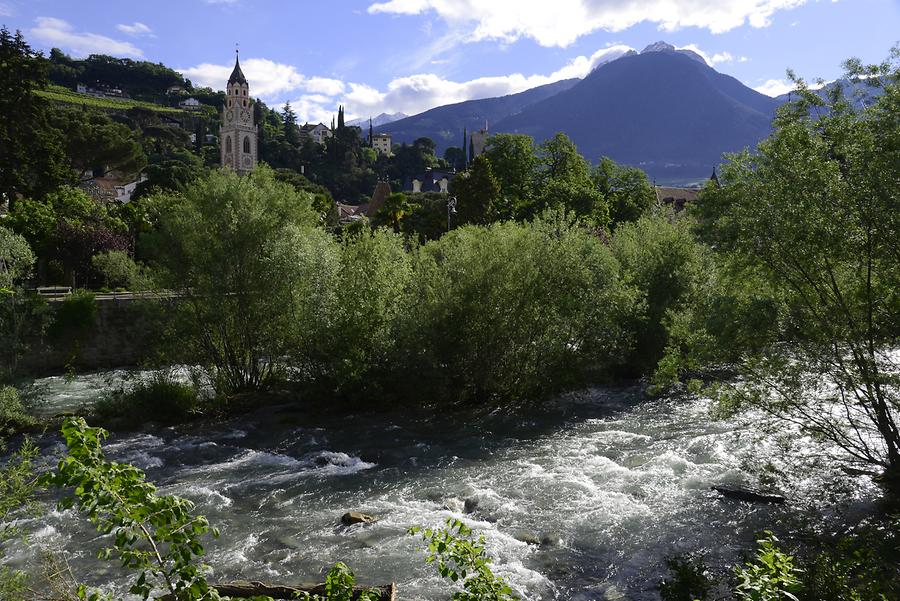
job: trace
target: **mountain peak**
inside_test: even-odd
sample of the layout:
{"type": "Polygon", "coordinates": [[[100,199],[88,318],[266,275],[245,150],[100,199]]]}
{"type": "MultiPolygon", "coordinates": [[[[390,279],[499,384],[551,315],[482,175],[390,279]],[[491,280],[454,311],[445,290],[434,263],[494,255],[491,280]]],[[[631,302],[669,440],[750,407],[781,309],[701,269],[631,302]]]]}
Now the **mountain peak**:
{"type": "Polygon", "coordinates": [[[708,65],[706,59],[698,53],[688,48],[677,48],[673,45],[663,41],[659,41],[649,45],[642,50],[641,54],[654,53],[673,53],[682,54],[691,58],[705,65],[708,65]]]}
{"type": "Polygon", "coordinates": [[[640,53],[643,54],[653,52],[675,52],[676,48],[672,45],[666,42],[662,41],[658,41],[658,42],[650,44],[644,48],[640,53]]]}

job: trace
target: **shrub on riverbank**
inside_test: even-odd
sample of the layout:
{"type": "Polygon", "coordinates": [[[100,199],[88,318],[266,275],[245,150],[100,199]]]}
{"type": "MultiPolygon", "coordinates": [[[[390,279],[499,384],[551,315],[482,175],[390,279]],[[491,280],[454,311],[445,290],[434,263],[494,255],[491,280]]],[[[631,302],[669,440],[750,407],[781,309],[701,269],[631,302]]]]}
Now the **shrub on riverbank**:
{"type": "Polygon", "coordinates": [[[187,420],[197,416],[201,411],[197,387],[191,384],[177,381],[165,372],[158,372],[148,380],[139,381],[130,387],[118,389],[107,393],[96,402],[91,410],[94,417],[102,423],[128,428],[140,426],[147,422],[166,423],[175,423],[187,420]]]}
{"type": "Polygon", "coordinates": [[[603,242],[562,212],[550,213],[532,223],[499,223],[486,227],[466,226],[422,247],[417,257],[411,303],[402,328],[402,347],[414,387],[425,388],[433,398],[461,401],[498,399],[524,401],[567,386],[582,384],[591,376],[603,374],[630,345],[631,335],[623,326],[634,309],[636,294],[618,278],[618,264],[603,242]]]}
{"type": "Polygon", "coordinates": [[[20,399],[18,391],[14,387],[8,386],[0,386],[0,441],[11,436],[34,429],[38,425],[38,421],[28,413],[20,399]]]}

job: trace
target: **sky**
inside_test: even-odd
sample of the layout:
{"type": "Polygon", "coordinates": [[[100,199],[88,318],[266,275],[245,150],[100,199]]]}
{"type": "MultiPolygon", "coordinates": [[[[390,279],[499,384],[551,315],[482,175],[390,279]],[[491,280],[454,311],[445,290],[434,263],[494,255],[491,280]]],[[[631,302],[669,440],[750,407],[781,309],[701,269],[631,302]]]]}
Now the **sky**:
{"type": "Polygon", "coordinates": [[[160,62],[181,72],[195,84],[222,90],[233,66],[236,44],[253,95],[274,107],[290,102],[301,121],[328,122],[342,103],[348,119],[398,112],[413,114],[448,103],[513,93],[557,80],[587,75],[593,67],[630,49],[639,50],[658,40],[697,51],[715,68],[762,92],[773,96],[788,91],[787,68],[809,80],[839,78],[843,60],[853,56],[872,63],[886,59],[892,46],[900,42],[900,0],[280,0],[114,0],[0,0],[0,23],[23,32],[32,47],[48,53],[54,46],[77,58],[96,53],[160,62]]]}

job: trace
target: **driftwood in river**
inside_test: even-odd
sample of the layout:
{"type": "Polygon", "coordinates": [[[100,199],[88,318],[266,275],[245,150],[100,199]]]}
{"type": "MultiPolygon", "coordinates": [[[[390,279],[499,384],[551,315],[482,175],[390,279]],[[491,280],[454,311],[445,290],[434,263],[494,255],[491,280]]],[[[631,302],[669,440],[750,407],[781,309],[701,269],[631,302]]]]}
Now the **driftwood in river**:
{"type": "Polygon", "coordinates": [[[744,487],[725,485],[715,485],[710,488],[716,491],[726,497],[748,502],[782,504],[786,500],[784,496],[777,494],[744,487]]]}

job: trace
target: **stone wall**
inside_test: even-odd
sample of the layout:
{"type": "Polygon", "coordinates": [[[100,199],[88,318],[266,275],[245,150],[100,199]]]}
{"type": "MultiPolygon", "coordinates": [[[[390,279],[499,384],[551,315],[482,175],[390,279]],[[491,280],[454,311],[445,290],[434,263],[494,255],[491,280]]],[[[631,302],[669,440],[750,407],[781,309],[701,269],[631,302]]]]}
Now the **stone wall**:
{"type": "MultiPolygon", "coordinates": [[[[80,371],[136,366],[142,362],[158,335],[156,331],[158,324],[153,318],[154,308],[159,306],[157,301],[138,298],[99,297],[95,300],[96,312],[93,326],[81,333],[71,332],[55,336],[46,333],[40,337],[34,337],[28,341],[29,350],[20,360],[19,364],[21,372],[36,376],[62,373],[71,368],[80,371]]],[[[49,304],[49,322],[61,305],[62,300],[51,300],[49,304]]]]}

